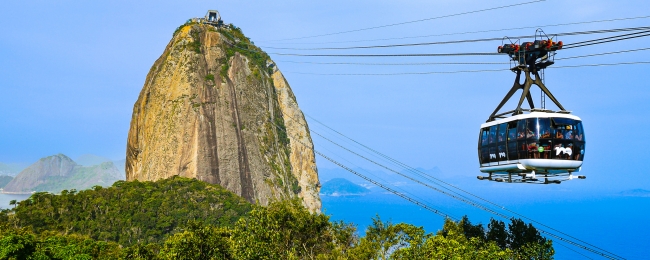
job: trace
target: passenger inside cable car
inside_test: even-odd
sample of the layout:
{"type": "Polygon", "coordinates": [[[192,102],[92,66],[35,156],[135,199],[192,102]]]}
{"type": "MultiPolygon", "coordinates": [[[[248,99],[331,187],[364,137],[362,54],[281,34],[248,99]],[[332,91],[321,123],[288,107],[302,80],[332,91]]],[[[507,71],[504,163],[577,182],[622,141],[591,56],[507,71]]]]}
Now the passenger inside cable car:
{"type": "Polygon", "coordinates": [[[479,151],[481,164],[499,162],[499,164],[515,163],[510,161],[522,159],[544,159],[567,160],[584,160],[584,154],[585,144],[584,133],[581,121],[565,118],[551,117],[553,118],[528,118],[504,123],[484,128],[481,130],[479,151]]]}

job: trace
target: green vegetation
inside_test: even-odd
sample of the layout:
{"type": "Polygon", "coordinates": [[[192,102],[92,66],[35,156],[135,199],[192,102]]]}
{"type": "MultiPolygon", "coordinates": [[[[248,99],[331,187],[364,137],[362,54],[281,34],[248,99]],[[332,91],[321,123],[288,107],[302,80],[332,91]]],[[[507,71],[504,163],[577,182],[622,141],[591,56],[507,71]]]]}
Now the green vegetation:
{"type": "Polygon", "coordinates": [[[269,55],[255,45],[249,38],[245,36],[240,28],[231,24],[225,28],[220,30],[221,35],[230,40],[232,43],[223,45],[226,55],[227,60],[237,52],[249,58],[251,62],[254,66],[251,70],[256,78],[261,79],[259,69],[264,69],[268,74],[272,74],[272,68],[267,66],[267,61],[271,60],[269,55]]]}
{"type": "Polygon", "coordinates": [[[137,243],[161,243],[171,234],[178,232],[178,228],[185,225],[192,220],[199,219],[208,225],[231,226],[242,216],[251,210],[252,206],[240,197],[217,185],[211,185],[197,180],[177,177],[155,182],[118,181],[112,187],[104,188],[97,186],[93,189],[78,192],[63,190],[59,196],[43,192],[35,193],[27,200],[20,202],[13,215],[7,210],[0,213],[0,221],[5,218],[12,226],[28,228],[36,234],[51,231],[59,233],[76,233],[96,240],[113,241],[123,245],[131,245],[137,243]]]}
{"type": "Polygon", "coordinates": [[[207,81],[211,81],[214,82],[214,76],[213,74],[209,74],[205,76],[205,80],[207,81]]]}
{"type": "Polygon", "coordinates": [[[201,41],[199,32],[194,30],[190,32],[190,36],[191,36],[193,40],[192,42],[187,44],[188,47],[195,52],[200,54],[201,52],[201,41]]]}
{"type": "MultiPolygon", "coordinates": [[[[519,220],[513,219],[508,230],[502,229],[505,225],[492,225],[501,222],[493,220],[486,233],[481,225],[472,225],[466,217],[458,222],[446,220],[442,229],[435,234],[427,234],[423,228],[403,223],[395,224],[384,222],[378,217],[373,220],[373,224],[367,228],[363,237],[357,237],[355,226],[341,222],[332,222],[327,215],[309,213],[298,199],[276,202],[266,207],[256,207],[233,225],[213,224],[190,220],[179,231],[167,237],[164,241],[147,243],[143,241],[125,247],[111,241],[99,241],[89,236],[52,231],[36,234],[28,227],[17,227],[9,221],[0,224],[0,259],[26,259],[31,258],[58,259],[73,256],[84,259],[130,259],[134,258],[145,259],[553,259],[552,241],[547,241],[530,225],[525,225],[519,220]],[[508,241],[503,247],[489,236],[498,233],[508,241]]],[[[192,182],[186,178],[175,181],[192,182]]],[[[128,214],[122,218],[131,218],[128,214]]]]}

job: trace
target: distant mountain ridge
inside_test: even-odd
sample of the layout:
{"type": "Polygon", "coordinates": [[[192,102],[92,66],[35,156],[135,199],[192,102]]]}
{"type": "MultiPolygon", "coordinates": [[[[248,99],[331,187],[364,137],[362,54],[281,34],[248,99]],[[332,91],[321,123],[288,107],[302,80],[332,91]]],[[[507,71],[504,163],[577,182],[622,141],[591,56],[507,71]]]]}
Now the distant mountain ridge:
{"type": "Polygon", "coordinates": [[[74,189],[81,190],[90,188],[96,185],[103,186],[110,186],[116,181],[124,179],[124,175],[118,169],[113,162],[104,162],[98,165],[90,166],[83,166],[78,164],[67,156],[62,154],[55,155],[42,158],[22,171],[4,187],[4,192],[9,193],[25,193],[43,191],[57,193],[65,189],[74,189]]]}
{"type": "Polygon", "coordinates": [[[633,190],[628,190],[620,192],[619,194],[623,196],[642,197],[650,197],[650,192],[649,190],[639,189],[631,189],[633,190]]]}
{"type": "Polygon", "coordinates": [[[110,162],[114,160],[112,160],[104,157],[91,154],[84,154],[74,159],[75,163],[82,166],[91,166],[98,165],[105,162],[110,162]]]}
{"type": "Polygon", "coordinates": [[[321,194],[329,196],[339,196],[360,195],[364,195],[370,192],[370,190],[362,186],[353,183],[346,179],[342,178],[334,178],[324,183],[321,188],[321,194]]]}

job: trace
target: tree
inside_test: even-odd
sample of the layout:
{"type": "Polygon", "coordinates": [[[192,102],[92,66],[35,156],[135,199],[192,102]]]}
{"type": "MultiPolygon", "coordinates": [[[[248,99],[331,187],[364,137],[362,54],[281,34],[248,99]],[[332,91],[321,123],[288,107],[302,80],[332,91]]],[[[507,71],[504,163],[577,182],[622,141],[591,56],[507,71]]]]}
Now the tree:
{"type": "Polygon", "coordinates": [[[490,222],[488,225],[488,230],[486,236],[486,241],[493,241],[502,249],[508,248],[508,233],[506,230],[504,222],[496,220],[491,218],[490,222]]]}
{"type": "Polygon", "coordinates": [[[233,259],[230,242],[231,229],[206,226],[203,223],[191,221],[183,233],[177,233],[166,240],[162,249],[160,252],[159,257],[163,259],[177,259],[181,260],[186,259],[233,259]]]}
{"type": "Polygon", "coordinates": [[[486,232],[482,224],[474,225],[470,222],[470,221],[466,214],[462,219],[461,218],[460,224],[463,230],[463,232],[466,238],[469,239],[476,237],[477,238],[481,241],[485,241],[486,237],[486,232]]]}
{"type": "Polygon", "coordinates": [[[28,259],[36,250],[36,238],[33,233],[30,232],[25,229],[16,229],[12,228],[7,225],[0,225],[0,259],[28,259]]]}
{"type": "Polygon", "coordinates": [[[323,214],[311,214],[307,209],[303,207],[299,198],[285,201],[271,203],[268,207],[258,207],[251,211],[248,217],[240,219],[236,224],[232,232],[233,255],[238,259],[313,259],[320,255],[322,257],[337,250],[336,242],[346,243],[346,237],[352,236],[345,231],[333,229],[342,226],[333,226],[329,221],[329,217],[323,214]],[[337,237],[344,239],[338,242],[337,237]]]}
{"type": "Polygon", "coordinates": [[[352,259],[390,259],[393,253],[399,252],[399,257],[407,259],[414,257],[421,253],[419,248],[424,242],[426,238],[425,233],[423,228],[404,223],[394,224],[388,221],[384,223],[378,215],[372,219],[373,223],[367,227],[364,237],[360,239],[358,244],[348,252],[352,259]]]}

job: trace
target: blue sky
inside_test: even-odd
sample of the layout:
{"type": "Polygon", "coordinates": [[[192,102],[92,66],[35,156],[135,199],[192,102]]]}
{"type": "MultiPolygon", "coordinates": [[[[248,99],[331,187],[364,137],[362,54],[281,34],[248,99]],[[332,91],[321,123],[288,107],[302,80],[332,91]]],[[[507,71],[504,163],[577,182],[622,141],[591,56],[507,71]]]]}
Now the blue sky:
{"type": "MultiPolygon", "coordinates": [[[[296,40],[277,40],[323,34],[428,18],[518,3],[524,1],[458,1],[136,1],[16,1],[4,3],[0,15],[3,32],[0,36],[0,130],[0,162],[31,162],[50,154],[64,153],[74,158],[87,153],[123,160],[132,109],[149,68],[162,52],[176,27],[189,18],[204,15],[207,9],[218,9],[226,23],[233,23],[268,53],[326,53],[321,51],[276,50],[267,47],[313,47],[365,45],[457,40],[534,34],[534,29],[529,29],[396,40],[372,40],[601,20],[649,15],[643,1],[546,1],[522,6],[359,32],[296,40]]],[[[328,76],[299,74],[304,73],[379,73],[506,69],[507,65],[388,66],[320,65],[293,62],[373,62],[377,63],[452,62],[507,62],[506,56],[447,58],[302,58],[270,54],[290,83],[304,112],[359,141],[416,167],[439,167],[444,173],[469,179],[477,175],[476,141],[478,129],[512,85],[514,75],[509,71],[497,72],[391,76],[328,76]]],[[[587,67],[546,70],[546,84],[565,107],[583,119],[588,140],[584,170],[587,180],[562,184],[565,189],[615,191],[636,188],[650,189],[646,159],[649,154],[648,123],[650,92],[642,77],[648,64],[605,67],[587,67]]],[[[338,53],[406,53],[493,52],[501,41],[387,49],[355,50],[338,53]]],[[[638,39],[560,51],[556,58],[648,47],[648,38],[638,39]]],[[[614,22],[542,27],[549,34],[567,32],[642,26],[650,24],[648,18],[614,22]]],[[[560,61],[555,66],[640,61],[650,61],[648,50],[633,53],[560,61]]],[[[560,37],[566,44],[607,35],[560,37]]],[[[373,169],[372,165],[349,158],[351,165],[373,169]]],[[[326,142],[315,137],[317,149],[331,149],[326,142]]],[[[319,167],[326,169],[336,167],[319,158],[319,167]]],[[[320,127],[311,121],[312,129],[318,131],[320,127]]],[[[344,153],[334,151],[333,155],[345,157],[344,153]]],[[[538,92],[532,92],[537,102],[538,92]]]]}

